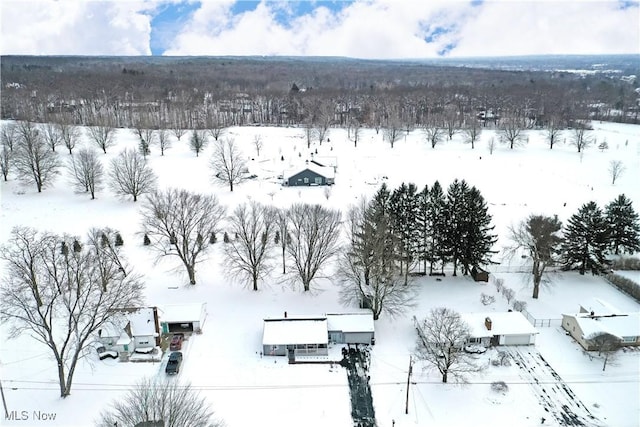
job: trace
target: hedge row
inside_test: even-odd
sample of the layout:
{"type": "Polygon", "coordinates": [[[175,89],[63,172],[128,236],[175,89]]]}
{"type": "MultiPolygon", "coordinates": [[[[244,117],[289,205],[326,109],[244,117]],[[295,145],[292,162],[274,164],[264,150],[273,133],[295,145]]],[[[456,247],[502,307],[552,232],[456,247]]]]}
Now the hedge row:
{"type": "Polygon", "coordinates": [[[638,302],[640,303],[640,285],[632,280],[614,273],[606,274],[605,278],[613,285],[622,291],[634,298],[638,302]]]}

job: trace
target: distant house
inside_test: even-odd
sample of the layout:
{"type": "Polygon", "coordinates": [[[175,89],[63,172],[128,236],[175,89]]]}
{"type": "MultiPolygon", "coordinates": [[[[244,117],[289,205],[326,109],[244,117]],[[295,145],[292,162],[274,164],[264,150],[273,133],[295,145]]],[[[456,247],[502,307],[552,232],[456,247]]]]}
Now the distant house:
{"type": "Polygon", "coordinates": [[[192,304],[183,304],[167,305],[159,307],[160,313],[160,322],[162,333],[183,332],[193,332],[200,333],[205,321],[207,313],[205,303],[194,303],[192,304]]]}
{"type": "Polygon", "coordinates": [[[308,186],[333,185],[335,181],[335,171],[333,167],[319,166],[311,162],[297,168],[286,171],[283,175],[283,185],[290,186],[308,186]]]}
{"type": "Polygon", "coordinates": [[[580,304],[579,312],[575,314],[562,314],[562,326],[585,350],[589,351],[598,349],[597,343],[592,340],[600,335],[610,335],[619,339],[621,346],[640,346],[640,312],[624,313],[604,301],[595,298],[584,304],[580,304]]]}
{"type": "Polygon", "coordinates": [[[121,354],[129,354],[137,350],[142,351],[153,348],[160,345],[160,338],[157,307],[149,307],[147,308],[126,308],[118,310],[118,314],[114,317],[110,323],[98,330],[98,339],[106,349],[116,351],[121,354]]]}
{"type": "Polygon", "coordinates": [[[326,317],[286,317],[278,318],[264,319],[263,330],[263,354],[267,356],[287,356],[290,349],[296,355],[328,355],[328,344],[327,321],[326,317]]]}
{"type": "Polygon", "coordinates": [[[535,343],[535,336],[539,333],[525,317],[522,313],[515,311],[511,312],[469,313],[461,313],[461,318],[467,323],[470,329],[469,344],[479,344],[484,346],[499,345],[531,345],[535,343]]]}
{"type": "Polygon", "coordinates": [[[373,316],[372,312],[369,310],[357,313],[338,313],[326,315],[329,340],[330,342],[340,344],[364,344],[371,345],[375,344],[375,332],[373,316]]]}

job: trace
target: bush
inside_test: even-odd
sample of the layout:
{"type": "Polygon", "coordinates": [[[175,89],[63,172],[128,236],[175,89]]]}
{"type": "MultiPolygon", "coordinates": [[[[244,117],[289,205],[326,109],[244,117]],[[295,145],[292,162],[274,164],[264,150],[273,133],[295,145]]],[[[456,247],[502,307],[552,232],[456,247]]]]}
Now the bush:
{"type": "Polygon", "coordinates": [[[150,240],[147,234],[145,234],[144,237],[143,242],[144,246],[149,246],[151,242],[150,241],[150,240]]]}
{"type": "Polygon", "coordinates": [[[507,384],[503,381],[496,381],[491,384],[491,389],[495,392],[504,393],[508,392],[509,388],[507,384]]]}
{"type": "Polygon", "coordinates": [[[495,284],[497,292],[501,292],[504,287],[504,279],[499,278],[495,280],[495,284]]]}
{"type": "Polygon", "coordinates": [[[223,238],[223,242],[225,243],[229,243],[230,241],[230,240],[229,236],[227,232],[224,232],[223,238]]]}
{"type": "Polygon", "coordinates": [[[481,303],[486,306],[494,303],[495,302],[495,298],[494,296],[483,293],[482,292],[480,299],[481,299],[481,303]]]}
{"type": "Polygon", "coordinates": [[[630,257],[621,257],[616,259],[612,260],[611,268],[614,270],[640,270],[640,258],[630,257]]]}
{"type": "Polygon", "coordinates": [[[120,234],[121,233],[116,233],[115,240],[115,246],[122,246],[124,243],[122,238],[120,234]]]}
{"type": "Polygon", "coordinates": [[[77,253],[79,253],[82,249],[82,247],[79,241],[78,240],[74,240],[73,245],[73,251],[77,253]]]}
{"type": "Polygon", "coordinates": [[[613,273],[605,275],[605,279],[617,288],[630,296],[640,303],[640,285],[632,280],[622,276],[613,273]]]}
{"type": "Polygon", "coordinates": [[[217,242],[217,238],[215,233],[212,232],[210,236],[209,243],[211,244],[215,244],[217,242]]]}
{"type": "Polygon", "coordinates": [[[513,305],[513,309],[519,312],[521,312],[526,309],[527,303],[526,301],[516,300],[514,300],[513,305]]]}

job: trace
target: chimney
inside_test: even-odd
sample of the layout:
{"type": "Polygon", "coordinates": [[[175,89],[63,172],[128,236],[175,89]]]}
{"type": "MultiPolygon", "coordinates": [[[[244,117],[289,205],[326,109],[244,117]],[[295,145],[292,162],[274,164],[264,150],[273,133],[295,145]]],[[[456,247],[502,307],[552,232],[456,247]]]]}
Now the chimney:
{"type": "Polygon", "coordinates": [[[491,330],[492,328],[492,322],[490,318],[491,317],[486,317],[485,320],[485,326],[487,330],[491,330]]]}
{"type": "Polygon", "coordinates": [[[287,317],[287,313],[285,310],[284,315],[285,320],[287,317]]]}

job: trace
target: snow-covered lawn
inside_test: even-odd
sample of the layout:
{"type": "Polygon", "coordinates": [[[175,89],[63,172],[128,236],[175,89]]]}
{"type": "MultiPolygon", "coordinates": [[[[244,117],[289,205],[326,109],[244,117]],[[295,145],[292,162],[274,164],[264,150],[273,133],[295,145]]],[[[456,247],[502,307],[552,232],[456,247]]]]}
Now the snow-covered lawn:
{"type": "MultiPolygon", "coordinates": [[[[253,127],[228,129],[227,137],[234,137],[251,159],[249,168],[258,178],[242,184],[232,193],[211,183],[209,165],[211,146],[197,158],[188,148],[187,134],[161,157],[154,148],[149,160],[162,185],[216,194],[230,208],[250,199],[285,207],[296,201],[321,204],[344,210],[364,196],[371,196],[383,181],[393,188],[403,182],[415,182],[419,188],[439,180],[445,189],[454,178],[464,179],[479,188],[489,205],[499,237],[497,251],[505,245],[506,228],[532,213],[557,214],[563,222],[587,201],[594,200],[603,206],[623,192],[633,201],[636,212],[640,209],[640,126],[594,123],[598,141],[607,140],[610,149],[602,153],[592,146],[582,158],[567,143],[549,150],[540,131],[530,131],[528,146],[512,150],[500,145],[491,156],[485,144],[495,133],[486,130],[475,150],[461,142],[460,134],[431,150],[417,130],[396,143],[394,150],[372,130],[366,130],[356,149],[341,129],[331,129],[329,142],[307,149],[302,129],[253,127]],[[327,194],[324,187],[283,188],[276,177],[291,166],[303,161],[317,148],[319,156],[336,156],[338,163],[335,184],[327,194]],[[627,169],[613,187],[607,172],[610,160],[622,160],[627,169]],[[255,134],[263,135],[264,147],[258,158],[251,143],[255,134]]],[[[55,232],[85,235],[90,227],[110,227],[121,231],[126,256],[146,280],[146,305],[207,302],[207,315],[202,334],[189,336],[183,349],[185,362],[175,380],[189,381],[210,400],[216,412],[230,426],[352,426],[349,392],[344,368],[328,365],[288,365],[284,357],[261,357],[262,318],[293,314],[318,314],[350,310],[340,305],[330,271],[306,294],[283,279],[277,269],[256,293],[224,276],[220,242],[197,272],[198,285],[190,286],[175,261],[164,260],[155,265],[153,255],[143,247],[137,204],[116,198],[108,189],[98,193],[96,201],[73,192],[64,175],[41,194],[12,180],[1,185],[0,242],[6,242],[13,225],[28,225],[55,232]]],[[[497,356],[496,348],[476,357],[488,367],[464,386],[440,383],[439,373],[425,370],[419,362],[414,366],[409,393],[409,414],[405,414],[407,372],[416,337],[411,316],[424,317],[432,307],[447,306],[460,312],[505,310],[509,307],[492,283],[477,283],[466,277],[436,279],[419,277],[420,295],[416,307],[395,320],[384,316],[376,324],[376,344],[372,351],[371,382],[378,426],[416,426],[538,426],[544,416],[546,425],[555,425],[536,389],[516,364],[495,367],[489,362],[497,356]],[[492,391],[491,382],[504,381],[510,389],[503,394],[492,391]],[[495,296],[495,303],[485,307],[480,301],[481,292],[495,296]]],[[[164,363],[123,363],[110,359],[99,361],[96,353],[79,364],[70,398],[59,399],[55,367],[45,348],[25,335],[9,341],[3,328],[0,349],[1,377],[8,408],[16,421],[3,420],[1,424],[20,426],[46,425],[36,419],[40,411],[57,415],[47,425],[90,426],[103,408],[143,376],[164,375],[164,363]]],[[[639,351],[626,351],[603,372],[601,359],[589,357],[554,321],[551,326],[539,328],[535,348],[595,418],[594,425],[629,427],[640,425],[639,351]]],[[[520,273],[520,259],[503,262],[497,254],[492,278],[502,278],[535,319],[560,319],[562,313],[577,312],[579,303],[597,296],[624,311],[640,311],[640,305],[599,278],[571,273],[555,274],[552,285],[541,288],[540,299],[533,301],[526,274],[520,273]]],[[[122,148],[137,145],[133,131],[118,129],[117,144],[104,158],[106,164],[122,148]]],[[[552,380],[549,389],[560,382],[552,380]]]]}

